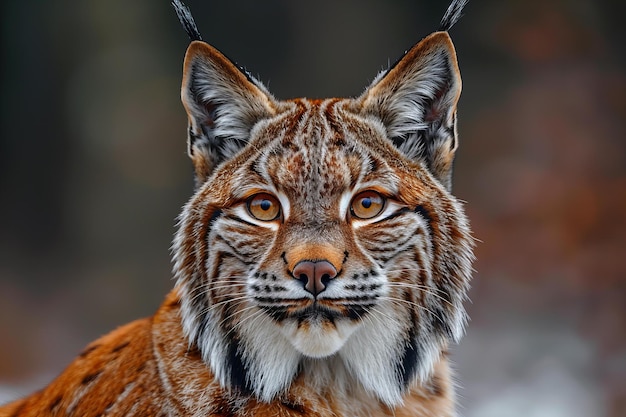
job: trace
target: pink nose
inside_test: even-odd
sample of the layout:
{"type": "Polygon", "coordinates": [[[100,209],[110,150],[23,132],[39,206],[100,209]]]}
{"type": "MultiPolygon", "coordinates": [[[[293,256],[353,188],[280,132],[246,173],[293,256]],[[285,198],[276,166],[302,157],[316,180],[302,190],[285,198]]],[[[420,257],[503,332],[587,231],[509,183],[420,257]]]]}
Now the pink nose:
{"type": "Polygon", "coordinates": [[[337,276],[336,268],[328,261],[323,260],[321,261],[302,261],[297,264],[292,272],[293,277],[297,279],[303,283],[306,290],[315,296],[324,291],[328,283],[337,276]]]}

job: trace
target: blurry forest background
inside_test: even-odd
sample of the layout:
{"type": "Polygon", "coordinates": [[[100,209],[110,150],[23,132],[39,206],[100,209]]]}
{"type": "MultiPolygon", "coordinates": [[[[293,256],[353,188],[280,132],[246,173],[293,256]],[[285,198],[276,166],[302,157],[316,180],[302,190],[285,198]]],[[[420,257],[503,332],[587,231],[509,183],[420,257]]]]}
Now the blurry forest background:
{"type": "MultiPolygon", "coordinates": [[[[454,193],[466,202],[478,244],[467,337],[453,350],[464,417],[616,417],[626,415],[626,105],[625,2],[621,0],[473,0],[467,6],[464,18],[450,31],[458,52],[464,87],[459,108],[460,147],[455,168],[454,193]]],[[[130,320],[152,314],[172,285],[169,247],[177,213],[192,191],[192,169],[185,152],[186,117],[178,98],[182,60],[188,40],[167,0],[6,0],[1,3],[0,174],[0,402],[43,386],[64,368],[89,341],[130,320]]],[[[278,98],[358,95],[373,77],[406,49],[436,28],[448,0],[245,1],[188,1],[205,39],[258,76],[278,98]]]]}

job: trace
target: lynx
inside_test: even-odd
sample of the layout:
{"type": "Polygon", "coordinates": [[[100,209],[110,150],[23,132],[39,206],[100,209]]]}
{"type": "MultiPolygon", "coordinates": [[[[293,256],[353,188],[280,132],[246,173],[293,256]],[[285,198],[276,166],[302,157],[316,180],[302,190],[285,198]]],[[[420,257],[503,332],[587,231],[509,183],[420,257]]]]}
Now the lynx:
{"type": "Polygon", "coordinates": [[[470,281],[473,241],[461,203],[451,194],[451,170],[457,148],[456,107],[462,87],[454,48],[447,31],[458,19],[466,1],[452,1],[439,29],[419,42],[387,70],[378,75],[360,97],[348,99],[296,99],[279,101],[261,83],[202,40],[188,9],[177,0],[173,4],[191,39],[184,61],[181,96],[188,118],[188,153],[195,169],[195,192],[182,211],[173,245],[175,286],[154,316],[127,324],[87,346],[57,379],[36,394],[0,407],[3,416],[455,416],[454,390],[447,355],[448,346],[462,336],[467,318],[463,306],[470,281]]]}

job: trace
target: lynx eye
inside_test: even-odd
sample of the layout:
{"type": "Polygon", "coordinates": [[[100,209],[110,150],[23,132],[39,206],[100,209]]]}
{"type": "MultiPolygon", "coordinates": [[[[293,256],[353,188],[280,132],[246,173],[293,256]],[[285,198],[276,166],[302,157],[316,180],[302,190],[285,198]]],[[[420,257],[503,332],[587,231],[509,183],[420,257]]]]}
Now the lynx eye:
{"type": "Polygon", "coordinates": [[[271,221],[276,219],[280,214],[280,204],[276,197],[266,193],[259,193],[249,198],[247,202],[247,209],[251,216],[258,220],[265,221],[271,221]]]}
{"type": "Polygon", "coordinates": [[[370,219],[376,217],[382,212],[385,205],[385,197],[374,191],[365,191],[360,193],[352,200],[351,207],[351,214],[355,217],[361,219],[370,219]]]}

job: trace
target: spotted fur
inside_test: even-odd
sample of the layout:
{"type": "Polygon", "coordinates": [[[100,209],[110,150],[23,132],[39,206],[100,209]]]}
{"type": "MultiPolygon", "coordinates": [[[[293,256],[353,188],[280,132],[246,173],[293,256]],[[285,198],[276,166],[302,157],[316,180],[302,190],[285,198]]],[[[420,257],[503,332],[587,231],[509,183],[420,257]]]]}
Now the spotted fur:
{"type": "MultiPolygon", "coordinates": [[[[74,415],[79,416],[454,416],[454,395],[446,352],[449,344],[461,338],[466,320],[463,304],[470,280],[473,244],[463,206],[450,192],[452,162],[457,149],[456,110],[461,84],[455,52],[448,32],[435,32],[410,49],[394,66],[379,75],[359,98],[278,101],[261,83],[238,68],[220,52],[198,39],[190,44],[185,58],[181,96],[189,118],[188,149],[195,168],[197,189],[181,213],[173,247],[176,286],[153,317],[132,323],[92,343],[48,388],[0,409],[0,416],[74,415]],[[364,191],[381,200],[380,210],[371,217],[358,217],[354,206],[364,191]],[[250,201],[261,195],[263,207],[278,207],[278,215],[271,219],[256,216],[250,201]],[[309,272],[294,273],[305,261],[309,272]],[[322,266],[315,285],[308,283],[322,266]]],[[[453,2],[445,21],[446,30],[459,16],[459,2],[453,2]]],[[[193,20],[184,25],[200,39],[193,20]]],[[[368,198],[361,209],[369,209],[373,203],[368,198]]]]}

